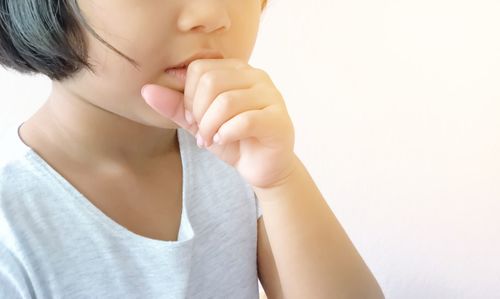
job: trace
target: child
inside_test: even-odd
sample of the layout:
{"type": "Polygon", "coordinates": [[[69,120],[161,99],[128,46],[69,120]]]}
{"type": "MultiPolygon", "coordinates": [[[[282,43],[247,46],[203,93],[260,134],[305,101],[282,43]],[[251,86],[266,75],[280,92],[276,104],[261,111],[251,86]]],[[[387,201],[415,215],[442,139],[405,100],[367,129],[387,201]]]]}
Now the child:
{"type": "Polygon", "coordinates": [[[0,0],[0,64],[23,73],[41,73],[52,79],[52,90],[47,100],[33,116],[8,130],[1,143],[0,160],[0,298],[258,298],[258,277],[269,298],[371,298],[383,298],[377,282],[334,216],[304,166],[293,152],[294,132],[283,99],[266,73],[247,64],[255,41],[261,13],[266,3],[253,0],[92,1],[88,0],[0,0]]]}

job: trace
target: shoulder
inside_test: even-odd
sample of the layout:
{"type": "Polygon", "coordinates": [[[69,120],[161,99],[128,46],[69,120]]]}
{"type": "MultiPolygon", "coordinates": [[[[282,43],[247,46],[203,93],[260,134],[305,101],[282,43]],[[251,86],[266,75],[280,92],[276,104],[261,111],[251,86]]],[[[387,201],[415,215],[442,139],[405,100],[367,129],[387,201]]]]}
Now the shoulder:
{"type": "Polygon", "coordinates": [[[43,173],[41,173],[33,157],[29,147],[17,139],[17,127],[11,127],[4,131],[0,137],[0,235],[0,239],[5,239],[8,229],[16,229],[29,220],[32,208],[43,195],[46,184],[42,184],[43,173]]]}
{"type": "Polygon", "coordinates": [[[32,154],[29,147],[23,143],[18,137],[16,127],[10,127],[1,134],[0,139],[0,202],[3,202],[7,198],[14,196],[20,196],[26,192],[26,187],[34,185],[34,178],[38,175],[31,160],[32,158],[32,154]]]}
{"type": "Polygon", "coordinates": [[[2,179],[5,179],[7,177],[11,177],[18,173],[26,170],[26,163],[31,151],[30,147],[23,143],[18,134],[19,125],[12,125],[4,129],[0,134],[0,174],[2,179]]]}

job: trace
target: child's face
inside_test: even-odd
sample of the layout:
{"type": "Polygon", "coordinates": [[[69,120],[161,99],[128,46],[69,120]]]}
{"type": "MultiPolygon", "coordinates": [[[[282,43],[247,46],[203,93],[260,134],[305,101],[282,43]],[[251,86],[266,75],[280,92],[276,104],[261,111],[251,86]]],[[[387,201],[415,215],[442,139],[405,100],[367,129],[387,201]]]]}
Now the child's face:
{"type": "Polygon", "coordinates": [[[142,86],[148,83],[163,85],[167,87],[178,89],[178,81],[164,73],[165,67],[177,64],[203,49],[214,49],[219,51],[227,58],[237,58],[248,61],[252,52],[257,35],[261,11],[261,0],[78,0],[84,18],[97,34],[119,51],[136,61],[140,67],[139,71],[132,64],[97,40],[91,33],[85,31],[89,54],[89,62],[95,66],[96,76],[85,69],[72,79],[62,82],[62,86],[69,89],[72,93],[97,106],[131,120],[147,125],[165,128],[177,128],[175,123],[160,116],[146,104],[140,93],[142,86]]]}

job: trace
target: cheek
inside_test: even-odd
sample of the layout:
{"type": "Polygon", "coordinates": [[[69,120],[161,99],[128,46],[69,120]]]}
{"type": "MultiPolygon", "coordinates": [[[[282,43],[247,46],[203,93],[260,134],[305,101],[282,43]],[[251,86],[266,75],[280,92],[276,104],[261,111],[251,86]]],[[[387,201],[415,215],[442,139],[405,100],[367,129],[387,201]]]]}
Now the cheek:
{"type": "Polygon", "coordinates": [[[89,62],[93,65],[94,73],[87,70],[83,70],[86,83],[92,92],[99,92],[104,94],[110,98],[126,98],[132,95],[140,95],[140,88],[153,77],[145,62],[147,55],[136,49],[122,45],[116,47],[121,52],[136,62],[128,60],[96,40],[91,40],[88,46],[88,52],[89,62]]]}
{"type": "Polygon", "coordinates": [[[222,49],[224,52],[229,54],[228,57],[236,57],[248,62],[252,54],[255,45],[257,34],[257,29],[241,27],[245,29],[236,30],[230,33],[226,38],[224,44],[224,49],[222,49]]]}
{"type": "Polygon", "coordinates": [[[87,44],[89,60],[95,65],[98,72],[102,74],[114,76],[130,72],[145,72],[147,67],[157,60],[164,58],[164,53],[167,48],[169,34],[166,14],[159,14],[163,9],[152,10],[154,6],[160,6],[155,1],[140,3],[133,1],[108,0],[98,5],[93,5],[86,17],[89,25],[104,42],[100,40],[86,29],[84,33],[87,44]]]}
{"type": "Polygon", "coordinates": [[[258,32],[260,23],[260,1],[245,0],[243,1],[239,1],[238,7],[233,7],[231,22],[232,22],[231,29],[227,34],[227,35],[224,39],[225,45],[229,52],[233,53],[237,57],[244,59],[247,61],[250,57],[256,42],[258,32]]]}

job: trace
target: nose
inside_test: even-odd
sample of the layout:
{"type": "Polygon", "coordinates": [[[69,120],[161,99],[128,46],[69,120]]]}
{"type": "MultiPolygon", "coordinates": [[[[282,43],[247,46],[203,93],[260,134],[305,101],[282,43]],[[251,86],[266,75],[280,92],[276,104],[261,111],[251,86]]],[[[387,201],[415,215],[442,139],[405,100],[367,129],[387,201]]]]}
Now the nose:
{"type": "Polygon", "coordinates": [[[188,31],[208,33],[219,31],[225,31],[229,29],[231,25],[230,18],[228,14],[226,4],[223,3],[226,1],[214,0],[216,1],[204,0],[195,0],[191,1],[188,1],[181,11],[178,20],[177,25],[180,31],[185,32],[190,32],[188,31]]]}

